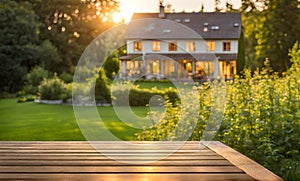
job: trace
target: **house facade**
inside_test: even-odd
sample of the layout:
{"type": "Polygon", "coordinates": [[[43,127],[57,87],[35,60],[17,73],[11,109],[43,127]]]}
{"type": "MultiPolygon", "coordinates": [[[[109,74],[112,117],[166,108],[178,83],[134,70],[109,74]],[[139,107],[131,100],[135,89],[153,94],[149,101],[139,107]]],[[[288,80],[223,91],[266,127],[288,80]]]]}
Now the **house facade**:
{"type": "Polygon", "coordinates": [[[241,27],[241,13],[223,13],[219,12],[207,13],[164,13],[164,6],[160,6],[160,13],[134,13],[131,23],[129,23],[125,36],[127,48],[127,55],[120,57],[121,78],[136,77],[143,77],[147,79],[157,78],[186,79],[190,78],[199,79],[206,77],[210,79],[222,78],[227,79],[233,79],[236,72],[236,63],[238,51],[238,41],[240,37],[241,27]]]}

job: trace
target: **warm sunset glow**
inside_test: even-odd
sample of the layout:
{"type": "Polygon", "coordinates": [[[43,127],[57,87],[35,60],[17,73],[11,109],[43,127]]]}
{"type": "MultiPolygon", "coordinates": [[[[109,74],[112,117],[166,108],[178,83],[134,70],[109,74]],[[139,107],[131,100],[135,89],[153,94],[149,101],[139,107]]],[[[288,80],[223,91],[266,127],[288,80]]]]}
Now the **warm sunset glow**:
{"type": "Polygon", "coordinates": [[[134,12],[135,12],[140,9],[138,7],[137,8],[135,4],[128,2],[126,4],[126,1],[121,1],[120,4],[120,10],[122,15],[123,15],[125,23],[131,22],[130,21],[132,16],[134,12]]]}
{"type": "Polygon", "coordinates": [[[118,23],[122,22],[124,18],[122,14],[118,12],[114,12],[116,13],[113,13],[112,19],[113,17],[113,22],[117,24],[118,23]]]}

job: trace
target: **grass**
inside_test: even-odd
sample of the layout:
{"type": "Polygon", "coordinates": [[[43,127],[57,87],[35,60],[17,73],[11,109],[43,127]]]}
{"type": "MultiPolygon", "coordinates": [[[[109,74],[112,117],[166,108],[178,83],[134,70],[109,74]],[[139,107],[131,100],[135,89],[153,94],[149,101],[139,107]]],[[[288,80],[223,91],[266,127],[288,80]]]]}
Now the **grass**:
{"type": "MultiPolygon", "coordinates": [[[[86,140],[78,126],[78,121],[83,122],[92,128],[92,131],[99,133],[104,132],[106,128],[117,137],[123,140],[136,140],[134,134],[140,131],[140,128],[144,125],[149,125],[150,123],[140,119],[132,118],[126,120],[126,124],[119,119],[114,110],[113,107],[96,107],[102,119],[103,123],[98,120],[91,121],[87,119],[79,119],[76,121],[73,108],[72,106],[60,105],[47,105],[30,102],[24,103],[17,103],[17,99],[0,99],[0,141],[81,141],[86,140]]],[[[170,82],[134,82],[142,88],[150,89],[155,87],[161,91],[170,87],[176,87],[170,82]]],[[[138,116],[143,117],[147,116],[148,108],[144,107],[132,107],[133,112],[138,116]]],[[[111,138],[106,135],[101,135],[96,138],[88,138],[89,140],[93,139],[102,140],[111,140],[111,138]]],[[[124,108],[120,108],[119,112],[121,112],[123,116],[122,117],[128,118],[128,111],[124,108]]],[[[87,110],[85,114],[89,115],[89,110],[87,110]]]]}
{"type": "MultiPolygon", "coordinates": [[[[17,99],[0,99],[0,140],[3,141],[81,141],[86,140],[78,126],[74,114],[72,106],[62,105],[50,105],[38,104],[33,102],[25,103],[17,103],[17,99]]],[[[119,119],[115,113],[113,107],[97,107],[99,114],[100,114],[105,126],[116,136],[124,140],[135,140],[134,134],[141,130],[130,126],[132,124],[126,124],[119,119]]],[[[142,117],[146,116],[148,109],[144,107],[132,107],[134,113],[142,117]]],[[[136,122],[139,126],[144,123],[138,120],[131,120],[136,122]]],[[[98,130],[105,129],[103,125],[98,130]]],[[[123,108],[120,108],[122,112],[123,108]]]]}

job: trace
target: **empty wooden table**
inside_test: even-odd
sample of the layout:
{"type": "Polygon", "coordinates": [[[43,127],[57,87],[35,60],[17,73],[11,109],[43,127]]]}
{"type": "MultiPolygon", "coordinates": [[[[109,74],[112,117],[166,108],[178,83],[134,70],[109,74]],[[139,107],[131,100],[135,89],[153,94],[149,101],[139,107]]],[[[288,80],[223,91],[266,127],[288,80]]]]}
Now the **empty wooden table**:
{"type": "Polygon", "coordinates": [[[282,179],[265,168],[231,148],[219,142],[159,142],[100,142],[74,142],[0,142],[0,179],[29,180],[33,179],[38,180],[46,179],[53,180],[154,180],[189,180],[193,181],[198,180],[280,180],[282,179]]]}

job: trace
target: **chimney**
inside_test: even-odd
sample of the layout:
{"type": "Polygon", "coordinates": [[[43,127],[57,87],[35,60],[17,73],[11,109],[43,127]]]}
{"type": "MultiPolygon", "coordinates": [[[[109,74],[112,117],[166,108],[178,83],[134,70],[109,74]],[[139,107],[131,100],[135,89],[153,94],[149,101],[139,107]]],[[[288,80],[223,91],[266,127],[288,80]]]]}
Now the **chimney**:
{"type": "Polygon", "coordinates": [[[163,2],[160,2],[159,11],[159,18],[165,18],[165,8],[162,3],[163,2]]]}

